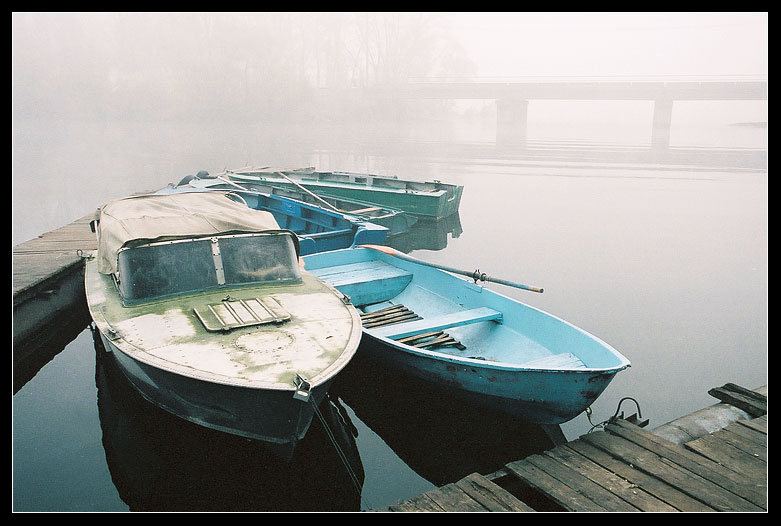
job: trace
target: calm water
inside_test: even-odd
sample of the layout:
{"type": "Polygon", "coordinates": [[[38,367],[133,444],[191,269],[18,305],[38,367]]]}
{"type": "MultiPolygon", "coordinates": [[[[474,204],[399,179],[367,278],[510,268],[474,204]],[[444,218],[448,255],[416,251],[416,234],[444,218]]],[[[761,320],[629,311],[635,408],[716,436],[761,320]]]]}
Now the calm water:
{"type": "MultiPolygon", "coordinates": [[[[79,123],[13,123],[13,245],[85,215],[108,199],[163,186],[201,169],[212,172],[248,164],[374,172],[465,185],[459,217],[394,240],[394,245],[421,258],[545,288],[542,295],[490,285],[498,290],[565,319],[602,338],[629,358],[633,367],[619,374],[593,407],[593,424],[611,417],[622,397],[633,397],[652,428],[716,402],[706,391],[729,381],[751,388],[767,384],[767,171],[714,168],[608,160],[615,152],[643,148],[645,126],[630,131],[594,129],[575,137],[564,134],[533,137],[542,155],[497,153],[478,127],[440,127],[434,132],[368,134],[361,131],[334,136],[333,130],[261,129],[79,123]],[[576,149],[606,153],[598,158],[568,155],[576,149]],[[551,151],[563,146],[571,149],[554,156],[551,151]]],[[[86,324],[69,328],[76,336],[13,396],[13,509],[19,511],[234,510],[359,510],[385,506],[474,472],[489,473],[507,462],[550,447],[552,441],[544,429],[448,400],[434,388],[377,368],[359,358],[334,385],[322,416],[348,458],[349,471],[340,460],[318,419],[290,464],[280,464],[257,445],[182,422],[140,400],[106,359],[86,324]]],[[[703,150],[730,147],[767,148],[767,128],[732,126],[727,121],[673,129],[673,146],[691,147],[704,161],[703,150]]],[[[560,428],[572,440],[592,427],[583,414],[560,428]]],[[[630,415],[636,408],[627,402],[622,408],[630,415]]]]}

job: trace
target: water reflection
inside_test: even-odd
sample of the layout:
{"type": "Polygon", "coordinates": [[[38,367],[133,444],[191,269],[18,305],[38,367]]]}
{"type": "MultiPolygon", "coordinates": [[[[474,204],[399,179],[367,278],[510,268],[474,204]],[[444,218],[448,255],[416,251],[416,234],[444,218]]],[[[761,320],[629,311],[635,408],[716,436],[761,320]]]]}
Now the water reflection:
{"type": "Polygon", "coordinates": [[[286,463],[270,452],[262,443],[205,428],[173,416],[143,399],[128,382],[109,353],[105,351],[99,338],[93,335],[96,358],[95,380],[98,392],[98,409],[107,463],[114,483],[122,499],[132,511],[357,511],[361,509],[358,486],[362,485],[364,477],[363,467],[356,448],[354,429],[344,409],[335,398],[327,397],[320,408],[331,435],[339,445],[355,477],[351,477],[320,421],[315,419],[305,439],[300,442],[292,459],[286,463]]]}
{"type": "Polygon", "coordinates": [[[386,244],[404,253],[408,253],[414,250],[441,250],[447,247],[449,237],[458,238],[463,232],[458,212],[437,221],[431,220],[419,219],[408,231],[389,238],[386,244]]]}
{"type": "Polygon", "coordinates": [[[91,319],[86,303],[77,302],[74,306],[67,311],[53,316],[45,326],[40,327],[33,336],[18,342],[14,339],[13,346],[13,366],[12,370],[13,384],[13,394],[15,394],[38,373],[38,371],[52,360],[89,325],[91,319]]]}
{"type": "Polygon", "coordinates": [[[365,340],[350,364],[337,378],[329,392],[334,396],[338,396],[353,410],[359,419],[377,433],[402,461],[419,475],[435,485],[440,486],[456,481],[472,473],[489,474],[501,468],[508,462],[550,449],[564,439],[559,426],[542,426],[530,424],[510,415],[458,398],[451,392],[409,376],[389,370],[367,356],[366,346],[374,344],[365,340]]]}

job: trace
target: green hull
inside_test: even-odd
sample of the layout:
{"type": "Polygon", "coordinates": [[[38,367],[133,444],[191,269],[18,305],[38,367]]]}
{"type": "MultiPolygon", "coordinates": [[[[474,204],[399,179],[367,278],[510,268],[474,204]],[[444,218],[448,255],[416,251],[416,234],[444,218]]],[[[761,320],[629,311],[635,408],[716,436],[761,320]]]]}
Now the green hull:
{"type": "Polygon", "coordinates": [[[316,194],[320,193],[337,197],[358,200],[384,207],[397,209],[418,217],[437,220],[450,216],[458,211],[463,190],[462,186],[433,181],[421,182],[405,180],[390,177],[342,172],[319,172],[307,170],[275,171],[262,169],[234,171],[226,172],[229,178],[238,184],[256,182],[287,189],[298,189],[302,187],[316,194]]]}

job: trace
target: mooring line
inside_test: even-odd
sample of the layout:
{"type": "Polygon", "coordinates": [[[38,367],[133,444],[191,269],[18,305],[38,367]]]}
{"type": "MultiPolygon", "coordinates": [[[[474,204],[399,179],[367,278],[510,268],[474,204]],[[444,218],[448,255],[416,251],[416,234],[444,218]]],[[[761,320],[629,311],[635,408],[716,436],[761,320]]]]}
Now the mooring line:
{"type": "Polygon", "coordinates": [[[326,421],[313,397],[312,400],[314,411],[324,428],[340,459],[344,465],[358,494],[360,500],[366,505],[367,509],[371,509],[362,494],[362,485],[357,476],[352,468],[346,455],[338,444],[334,435],[326,421]]]}

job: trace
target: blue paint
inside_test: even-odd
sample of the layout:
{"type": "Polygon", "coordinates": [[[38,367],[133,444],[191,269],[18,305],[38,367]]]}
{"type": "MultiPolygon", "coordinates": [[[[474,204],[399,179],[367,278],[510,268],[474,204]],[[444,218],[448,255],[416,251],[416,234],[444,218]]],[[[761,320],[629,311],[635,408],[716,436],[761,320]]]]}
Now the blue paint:
{"type": "Polygon", "coordinates": [[[404,305],[423,319],[364,329],[364,336],[381,344],[375,358],[390,366],[439,385],[454,387],[478,400],[538,424],[558,424],[572,419],[589,407],[604,390],[618,372],[630,366],[630,362],[604,341],[557,317],[439,269],[366,248],[353,248],[310,255],[304,258],[306,269],[346,294],[367,314],[392,305],[404,305]],[[444,330],[466,348],[452,345],[430,349],[415,347],[395,340],[424,332],[444,330]]]}
{"type": "Polygon", "coordinates": [[[237,189],[229,190],[222,188],[197,188],[187,185],[166,188],[155,193],[161,194],[183,192],[219,191],[234,195],[236,200],[245,202],[249,208],[267,211],[273,214],[280,228],[290,230],[299,236],[300,254],[304,255],[347,248],[359,244],[382,244],[387,240],[388,228],[364,221],[357,217],[334,211],[312,204],[281,196],[237,189]]]}

